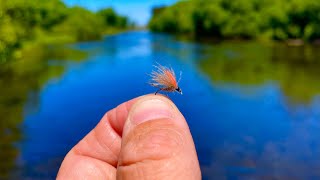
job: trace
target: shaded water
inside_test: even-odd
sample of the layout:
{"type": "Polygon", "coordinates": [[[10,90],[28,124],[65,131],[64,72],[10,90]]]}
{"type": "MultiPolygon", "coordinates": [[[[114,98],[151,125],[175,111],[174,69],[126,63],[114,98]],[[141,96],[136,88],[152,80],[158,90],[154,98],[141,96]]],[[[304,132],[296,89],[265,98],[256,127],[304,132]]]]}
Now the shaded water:
{"type": "Polygon", "coordinates": [[[0,140],[0,178],[21,179],[53,179],[65,154],[87,133],[96,125],[105,112],[122,102],[141,95],[154,92],[156,90],[146,84],[149,78],[146,74],[150,72],[156,61],[165,65],[171,65],[176,71],[183,70],[183,76],[180,85],[184,93],[183,97],[177,94],[170,95],[187,119],[195,142],[204,179],[248,179],[252,178],[305,179],[320,179],[320,124],[319,120],[320,114],[320,86],[317,82],[320,71],[320,48],[310,46],[294,48],[289,48],[283,45],[264,45],[253,42],[233,42],[208,45],[193,43],[180,42],[168,36],[141,31],[139,32],[129,32],[107,37],[101,41],[75,44],[70,47],[75,50],[52,51],[44,56],[37,57],[31,56],[23,61],[15,61],[0,67],[0,140]],[[82,55],[85,51],[87,56],[82,55]]]}

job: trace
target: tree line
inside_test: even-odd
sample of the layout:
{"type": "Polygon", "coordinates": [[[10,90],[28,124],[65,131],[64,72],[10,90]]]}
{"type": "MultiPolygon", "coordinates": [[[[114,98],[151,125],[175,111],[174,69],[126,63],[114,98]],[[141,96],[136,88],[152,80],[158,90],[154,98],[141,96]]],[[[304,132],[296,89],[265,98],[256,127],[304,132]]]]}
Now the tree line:
{"type": "Polygon", "coordinates": [[[181,35],[187,35],[195,37],[211,37],[225,39],[235,38],[250,39],[260,38],[277,40],[300,39],[306,41],[313,41],[320,38],[320,0],[190,0],[188,1],[181,1],[171,6],[154,8],[152,17],[148,24],[150,29],[157,32],[164,32],[181,35]]]}
{"type": "Polygon", "coordinates": [[[126,17],[118,15],[113,9],[109,8],[103,9],[97,12],[93,12],[81,7],[68,7],[60,0],[31,0],[0,0],[0,60],[4,61],[24,47],[28,46],[31,44],[50,44],[71,42],[98,39],[102,37],[104,33],[127,28],[131,24],[126,17]]]}

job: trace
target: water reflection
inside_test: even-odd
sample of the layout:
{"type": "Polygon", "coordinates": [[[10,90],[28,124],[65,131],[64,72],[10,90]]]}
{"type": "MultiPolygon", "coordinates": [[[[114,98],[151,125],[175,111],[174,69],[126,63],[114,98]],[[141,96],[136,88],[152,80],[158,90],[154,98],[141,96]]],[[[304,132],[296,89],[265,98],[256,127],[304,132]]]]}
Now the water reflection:
{"type": "Polygon", "coordinates": [[[320,94],[320,85],[318,82],[318,78],[320,74],[320,47],[316,46],[290,47],[281,44],[267,45],[251,42],[247,43],[241,42],[231,42],[227,43],[223,43],[207,49],[208,57],[203,59],[200,64],[201,69],[210,76],[213,81],[217,83],[225,82],[229,82],[245,85],[261,85],[270,81],[275,81],[279,86],[288,99],[289,103],[310,103],[315,95],[320,94]]]}
{"type": "Polygon", "coordinates": [[[0,140],[1,138],[0,147],[0,178],[8,178],[9,174],[13,168],[17,168],[16,163],[16,159],[20,153],[17,146],[17,142],[21,141],[25,137],[22,133],[21,126],[25,114],[34,111],[38,108],[39,92],[45,83],[50,79],[59,77],[65,71],[65,66],[57,65],[51,65],[48,59],[64,60],[68,59],[79,60],[84,58],[85,54],[82,52],[60,47],[50,48],[39,47],[27,53],[27,56],[23,59],[13,60],[9,63],[1,64],[0,69],[0,118],[1,116],[0,125],[0,140]]]}
{"type": "Polygon", "coordinates": [[[152,93],[155,89],[147,85],[148,75],[156,61],[165,65],[171,65],[176,71],[183,70],[183,75],[180,85],[184,92],[184,96],[171,94],[170,98],[175,102],[188,121],[196,146],[204,179],[269,179],[273,178],[286,179],[314,179],[320,177],[319,173],[320,162],[318,157],[320,145],[317,141],[319,137],[320,97],[317,96],[320,89],[316,81],[320,65],[317,60],[320,52],[317,47],[308,46],[296,48],[292,48],[281,45],[271,45],[252,42],[229,42],[212,45],[178,41],[169,36],[142,31],[138,32],[129,32],[107,37],[102,41],[88,42],[72,45],[73,51],[63,49],[44,52],[31,53],[28,60],[13,61],[0,67],[0,92],[4,95],[0,97],[0,136],[1,140],[0,155],[1,178],[30,179],[54,179],[62,160],[71,147],[93,128],[106,111],[127,100],[148,93],[152,93]],[[87,52],[88,56],[82,53],[87,52]]]}
{"type": "Polygon", "coordinates": [[[285,179],[289,180],[294,179],[317,179],[320,175],[320,163],[318,158],[316,158],[320,152],[320,144],[318,140],[320,136],[317,132],[320,127],[316,119],[309,119],[302,122],[295,122],[287,137],[279,141],[267,141],[262,143],[256,137],[250,136],[244,136],[237,141],[228,140],[216,148],[212,151],[214,159],[213,158],[210,166],[205,166],[202,168],[207,177],[218,179],[233,179],[237,177],[241,179],[285,179]]]}
{"type": "Polygon", "coordinates": [[[222,142],[218,140],[210,143],[210,148],[204,147],[199,148],[208,157],[212,160],[203,160],[202,168],[205,178],[225,179],[316,179],[320,177],[319,170],[320,162],[316,155],[320,153],[320,145],[317,141],[319,137],[319,100],[320,86],[317,79],[320,74],[320,47],[313,46],[295,47],[290,47],[280,44],[264,44],[252,42],[226,42],[205,48],[206,57],[202,58],[199,64],[200,69],[207,75],[216,87],[234,97],[231,102],[228,98],[223,101],[215,100],[221,106],[220,111],[229,109],[233,115],[225,113],[218,113],[217,121],[224,121],[214,123],[217,128],[213,128],[212,131],[223,131],[215,135],[217,139],[222,138],[222,142]],[[227,106],[224,104],[232,104],[227,106]]]}

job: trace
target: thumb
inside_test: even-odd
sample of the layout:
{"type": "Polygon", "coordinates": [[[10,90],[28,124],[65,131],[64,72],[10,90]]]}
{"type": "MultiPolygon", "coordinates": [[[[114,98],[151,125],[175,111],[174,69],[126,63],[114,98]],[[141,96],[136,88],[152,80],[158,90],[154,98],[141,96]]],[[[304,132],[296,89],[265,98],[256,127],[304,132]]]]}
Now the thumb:
{"type": "Polygon", "coordinates": [[[117,179],[201,179],[201,174],[193,140],[189,130],[189,128],[183,116],[174,104],[170,100],[165,97],[157,95],[149,95],[141,98],[131,108],[123,129],[121,149],[119,157],[117,172],[117,179]]]}

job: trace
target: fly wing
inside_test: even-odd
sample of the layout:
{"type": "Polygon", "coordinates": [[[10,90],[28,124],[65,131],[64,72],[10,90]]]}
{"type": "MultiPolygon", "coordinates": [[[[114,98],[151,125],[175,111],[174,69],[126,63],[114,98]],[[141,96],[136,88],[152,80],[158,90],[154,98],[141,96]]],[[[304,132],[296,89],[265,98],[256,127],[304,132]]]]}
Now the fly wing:
{"type": "Polygon", "coordinates": [[[154,86],[156,87],[168,89],[169,88],[176,88],[177,86],[177,84],[175,74],[172,68],[168,68],[159,64],[157,65],[159,66],[155,66],[156,70],[151,72],[151,81],[153,81],[149,84],[152,86],[154,86]]]}

